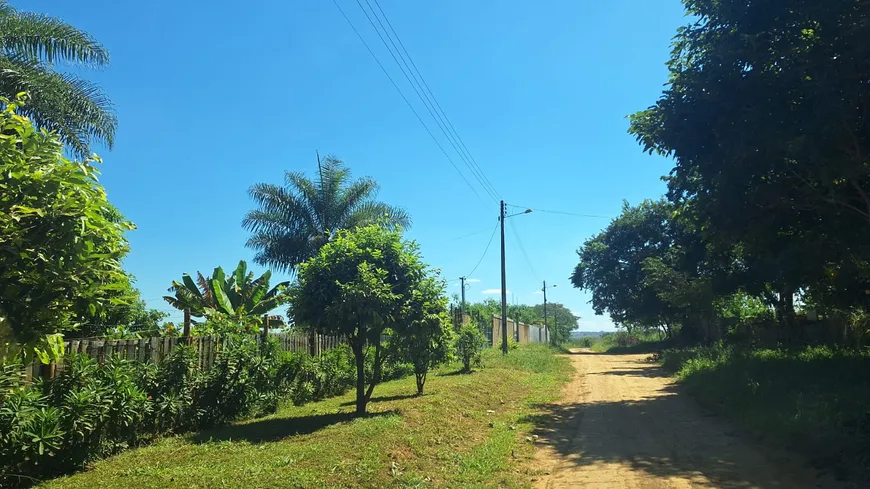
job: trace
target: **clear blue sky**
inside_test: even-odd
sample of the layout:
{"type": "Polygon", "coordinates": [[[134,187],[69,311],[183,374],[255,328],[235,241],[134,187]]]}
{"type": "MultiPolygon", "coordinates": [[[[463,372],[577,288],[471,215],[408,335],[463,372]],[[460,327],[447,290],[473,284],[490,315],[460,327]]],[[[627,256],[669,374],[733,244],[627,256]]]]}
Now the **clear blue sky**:
{"type": "MultiPolygon", "coordinates": [[[[120,122],[114,151],[98,150],[104,158],[103,181],[111,199],[139,228],[129,235],[132,250],[125,263],[151,307],[169,309],[159,298],[183,272],[210,272],[217,264],[231,269],[239,259],[252,259],[240,221],[252,205],[245,191],[255,182],[281,182],[284,170],[316,172],[315,151],[337,155],[348,163],[357,176],[374,176],[382,185],[381,200],[406,207],[415,222],[408,235],[421,243],[425,259],[450,279],[469,273],[481,256],[497,219],[498,205],[479,202],[426,133],[330,0],[217,2],[80,0],[75,2],[13,2],[20,8],[57,16],[93,34],[111,51],[111,67],[86,76],[102,85],[116,104],[120,122]]],[[[660,196],[665,188],[658,178],[671,168],[665,159],[644,155],[628,133],[626,115],[654,103],[665,81],[670,39],[685,19],[679,0],[589,2],[561,0],[542,2],[380,0],[383,8],[449,118],[500,195],[510,204],[551,210],[610,216],[618,214],[623,198],[633,203],[660,196]]],[[[508,290],[518,303],[538,303],[541,279],[558,286],[548,296],[582,315],[581,330],[610,329],[610,320],[594,316],[587,295],[571,287],[568,278],[577,262],[576,249],[609,221],[534,212],[510,219],[532,263],[529,268],[518,249],[514,233],[507,230],[508,290]]],[[[337,0],[432,128],[439,134],[354,0],[337,0]]],[[[467,292],[469,300],[481,300],[500,287],[497,236],[467,292]]],[[[447,143],[442,142],[463,170],[464,166],[447,143]]],[[[460,292],[453,279],[449,293],[460,292]]]]}

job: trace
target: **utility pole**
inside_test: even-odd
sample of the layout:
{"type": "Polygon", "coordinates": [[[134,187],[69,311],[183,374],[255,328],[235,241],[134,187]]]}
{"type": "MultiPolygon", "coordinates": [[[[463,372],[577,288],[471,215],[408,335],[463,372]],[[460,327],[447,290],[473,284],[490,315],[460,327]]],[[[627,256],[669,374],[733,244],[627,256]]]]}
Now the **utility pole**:
{"type": "Polygon", "coordinates": [[[505,224],[505,204],[503,200],[500,203],[501,258],[501,290],[502,312],[502,354],[508,354],[507,326],[507,303],[506,280],[505,257],[505,234],[504,230],[505,224]]]}
{"type": "MultiPolygon", "coordinates": [[[[542,288],[543,294],[543,308],[544,324],[544,328],[547,329],[547,302],[546,293],[547,287],[546,282],[544,279],[542,288]]],[[[541,340],[541,332],[539,329],[539,343],[541,340]]]]}
{"type": "Polygon", "coordinates": [[[466,299],[465,296],[465,283],[466,277],[462,276],[464,277],[460,277],[461,283],[461,293],[460,316],[460,327],[464,326],[464,307],[466,299]]]}

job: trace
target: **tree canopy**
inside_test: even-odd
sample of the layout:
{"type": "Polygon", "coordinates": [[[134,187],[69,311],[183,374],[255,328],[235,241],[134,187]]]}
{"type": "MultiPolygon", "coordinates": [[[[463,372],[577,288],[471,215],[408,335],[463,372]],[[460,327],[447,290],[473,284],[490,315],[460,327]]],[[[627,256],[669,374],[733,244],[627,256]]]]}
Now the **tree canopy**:
{"type": "Polygon", "coordinates": [[[63,156],[63,145],[58,136],[35,128],[31,121],[17,113],[18,104],[2,100],[7,105],[0,115],[0,247],[0,326],[15,342],[28,343],[46,335],[76,329],[79,324],[75,319],[78,312],[84,310],[91,317],[102,315],[111,305],[125,303],[116,293],[129,286],[129,278],[121,268],[121,260],[129,250],[125,232],[134,228],[107,199],[105,190],[97,181],[98,172],[94,165],[100,160],[71,161],[63,156]]]}
{"type": "Polygon", "coordinates": [[[298,172],[285,172],[285,186],[263,183],[252,186],[248,192],[259,208],[248,212],[241,224],[252,233],[247,242],[248,247],[256,250],[255,262],[282,271],[295,271],[299,264],[316,255],[320,248],[334,238],[339,230],[374,224],[380,224],[390,229],[407,228],[412,221],[404,210],[376,200],[379,184],[369,177],[351,181],[351,173],[341,160],[330,156],[318,162],[319,177],[313,180],[298,172]]]}
{"type": "Polygon", "coordinates": [[[311,326],[320,333],[345,335],[354,353],[357,369],[356,413],[364,414],[375,385],[380,382],[383,363],[386,357],[381,338],[384,333],[404,335],[407,318],[414,318],[413,310],[420,310],[419,293],[427,290],[424,282],[432,273],[422,261],[416,243],[403,241],[400,233],[373,224],[349,230],[341,230],[311,258],[299,266],[297,284],[292,291],[290,314],[295,322],[311,326]],[[373,372],[367,377],[364,364],[367,345],[374,349],[373,372]]]}

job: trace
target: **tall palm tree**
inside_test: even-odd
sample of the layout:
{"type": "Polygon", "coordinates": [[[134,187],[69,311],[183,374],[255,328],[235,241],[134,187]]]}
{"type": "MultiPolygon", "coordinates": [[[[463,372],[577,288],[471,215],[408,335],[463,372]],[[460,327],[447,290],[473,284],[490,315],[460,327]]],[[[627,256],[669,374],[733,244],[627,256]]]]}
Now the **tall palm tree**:
{"type": "Polygon", "coordinates": [[[57,64],[98,68],[109,64],[109,52],[88,34],[58,19],[44,15],[19,11],[9,5],[6,0],[0,0],[0,95],[13,101],[20,92],[28,92],[30,99],[20,111],[32,119],[37,126],[56,132],[77,156],[88,156],[92,140],[104,143],[111,149],[117,124],[112,104],[98,86],[74,75],[56,71],[57,64]]]}
{"type": "Polygon", "coordinates": [[[349,229],[374,223],[380,223],[391,228],[410,226],[410,217],[403,209],[380,202],[376,198],[379,187],[376,181],[367,177],[352,181],[350,171],[341,160],[328,155],[322,162],[318,157],[319,177],[315,180],[308,179],[304,174],[296,172],[285,172],[285,186],[262,183],[253,185],[248,192],[259,208],[246,213],[242,226],[253,233],[245,245],[257,251],[254,259],[257,263],[287,272],[295,272],[297,265],[315,255],[340,229],[349,229]]]}

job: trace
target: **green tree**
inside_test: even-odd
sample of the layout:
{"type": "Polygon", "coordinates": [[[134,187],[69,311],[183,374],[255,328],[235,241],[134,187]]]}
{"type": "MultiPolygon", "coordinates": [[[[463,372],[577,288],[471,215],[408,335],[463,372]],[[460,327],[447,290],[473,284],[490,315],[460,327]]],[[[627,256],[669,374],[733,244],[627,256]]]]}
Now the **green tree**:
{"type": "Polygon", "coordinates": [[[74,321],[82,324],[74,331],[68,331],[64,336],[68,338],[98,337],[110,335],[130,336],[137,334],[142,337],[153,336],[158,336],[162,330],[162,322],[170,315],[165,312],[148,308],[146,302],[142,300],[140,291],[134,286],[135,279],[127,273],[127,280],[118,281],[119,289],[111,292],[111,303],[97,314],[92,316],[86,307],[77,311],[74,321]]]}
{"type": "Polygon", "coordinates": [[[57,72],[57,66],[66,64],[78,69],[85,67],[103,67],[109,64],[109,52],[88,34],[58,19],[43,15],[18,11],[3,0],[0,3],[0,94],[10,99],[22,92],[30,93],[31,99],[26,106],[21,108],[21,113],[30,116],[38,127],[57,132],[61,140],[72,152],[81,157],[89,156],[92,141],[104,143],[111,149],[117,122],[111,103],[98,86],[73,74],[57,72]]]}
{"type": "Polygon", "coordinates": [[[458,333],[455,344],[456,353],[463,365],[462,373],[471,373],[474,365],[480,363],[482,350],[485,344],[486,339],[475,325],[470,323],[461,327],[458,333]]]}
{"type": "MultiPolygon", "coordinates": [[[[569,309],[561,303],[551,302],[547,302],[547,332],[551,344],[556,345],[562,344],[570,339],[570,333],[578,327],[577,321],[578,317],[569,309]]],[[[543,325],[543,304],[534,305],[534,312],[536,319],[531,324],[543,325]]]]}
{"type": "Polygon", "coordinates": [[[371,177],[352,181],[350,170],[344,166],[342,161],[330,156],[319,162],[319,178],[313,181],[300,172],[285,172],[285,186],[262,183],[252,186],[248,192],[259,208],[248,213],[241,224],[252,233],[247,242],[248,247],[256,250],[255,262],[282,271],[294,271],[299,264],[316,255],[321,247],[334,238],[339,230],[379,223],[390,229],[407,228],[410,224],[410,218],[404,210],[376,201],[379,185],[371,177]]]}
{"type": "Polygon", "coordinates": [[[392,336],[390,342],[393,358],[413,365],[416,380],[417,394],[422,396],[429,369],[449,360],[451,355],[453,332],[447,309],[446,284],[434,273],[420,281],[416,289],[412,291],[412,296],[404,322],[392,336]]]}
{"type": "Polygon", "coordinates": [[[601,233],[586,241],[578,252],[580,262],[575,269],[571,279],[574,286],[592,293],[592,306],[597,315],[608,313],[616,324],[636,324],[653,327],[657,327],[668,322],[672,313],[668,304],[659,297],[654,290],[645,284],[646,273],[643,266],[646,258],[663,257],[675,243],[669,228],[669,222],[673,208],[664,202],[645,201],[634,208],[624,204],[622,213],[601,233]]]}
{"type": "Polygon", "coordinates": [[[7,105],[0,115],[0,248],[0,329],[7,331],[4,339],[22,343],[31,343],[46,335],[76,329],[74,318],[83,305],[93,317],[116,302],[115,293],[130,284],[127,276],[119,263],[129,250],[125,232],[134,228],[107,200],[105,190],[99,185],[93,159],[77,163],[63,157],[63,145],[56,135],[36,130],[28,119],[15,113],[19,104],[1,100],[7,105]]]}
{"type": "Polygon", "coordinates": [[[319,332],[346,336],[354,354],[357,371],[356,398],[356,414],[363,415],[376,385],[380,382],[385,353],[381,340],[383,333],[402,335],[404,319],[413,308],[415,297],[427,275],[427,267],[421,261],[417,244],[403,241],[399,232],[387,230],[376,224],[349,230],[339,230],[330,242],[321,247],[317,255],[298,267],[297,286],[293,287],[290,313],[295,322],[310,325],[319,332]],[[368,347],[374,348],[371,377],[366,377],[365,358],[368,347]]]}
{"type": "MultiPolygon", "coordinates": [[[[736,0],[683,0],[692,22],[678,31],[669,63],[669,84],[655,105],[632,116],[630,130],[647,151],[674,157],[675,166],[668,180],[670,200],[679,205],[690,205],[692,217],[707,244],[739,247],[740,267],[734,281],[753,294],[762,295],[777,309],[781,324],[787,327],[794,315],[794,297],[798,290],[829,289],[832,275],[849,276],[847,284],[836,278],[849,298],[867,304],[859,292],[868,288],[867,264],[870,253],[866,238],[870,214],[870,169],[866,156],[870,150],[870,127],[867,123],[868,95],[863,61],[870,53],[864,40],[870,32],[866,5],[856,0],[829,2],[743,2],[736,0]]],[[[835,300],[838,295],[826,292],[819,295],[835,300]]]]}
{"type": "Polygon", "coordinates": [[[222,267],[215,268],[211,277],[204,277],[198,271],[198,278],[195,282],[189,274],[183,274],[181,282],[174,281],[169,290],[175,294],[171,296],[164,296],[164,300],[172,306],[185,312],[186,316],[185,322],[189,322],[187,315],[194,317],[205,317],[208,321],[222,325],[229,325],[231,332],[238,333],[256,331],[262,324],[263,316],[274,309],[286,303],[289,298],[286,292],[289,285],[287,280],[270,288],[271,271],[266,271],[258,278],[254,279],[254,273],[248,271],[246,262],[242,259],[233,272],[227,276],[222,267]]]}

